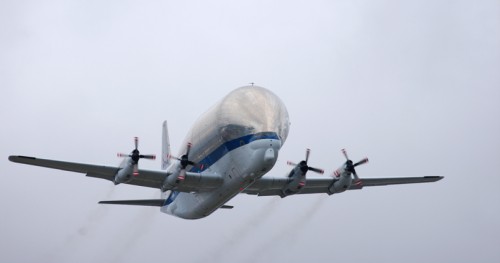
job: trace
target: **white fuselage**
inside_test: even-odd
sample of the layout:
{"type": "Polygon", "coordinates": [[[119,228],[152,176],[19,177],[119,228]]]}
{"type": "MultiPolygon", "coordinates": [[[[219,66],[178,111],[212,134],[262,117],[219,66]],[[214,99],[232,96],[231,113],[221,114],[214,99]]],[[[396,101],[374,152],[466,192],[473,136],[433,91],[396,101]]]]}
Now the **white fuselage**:
{"type": "MultiPolygon", "coordinates": [[[[272,169],[278,157],[278,153],[288,134],[289,126],[288,114],[285,106],[275,94],[263,88],[255,86],[246,86],[232,92],[198,119],[186,138],[186,142],[191,142],[193,146],[190,155],[193,161],[200,164],[202,168],[188,166],[187,170],[194,172],[207,172],[220,175],[223,179],[222,186],[206,192],[197,192],[189,193],[173,191],[162,192],[162,197],[167,199],[166,205],[160,208],[162,212],[187,219],[196,219],[208,216],[263,175],[272,169]]],[[[179,163],[175,162],[168,168],[166,172],[178,169],[179,163]]]]}

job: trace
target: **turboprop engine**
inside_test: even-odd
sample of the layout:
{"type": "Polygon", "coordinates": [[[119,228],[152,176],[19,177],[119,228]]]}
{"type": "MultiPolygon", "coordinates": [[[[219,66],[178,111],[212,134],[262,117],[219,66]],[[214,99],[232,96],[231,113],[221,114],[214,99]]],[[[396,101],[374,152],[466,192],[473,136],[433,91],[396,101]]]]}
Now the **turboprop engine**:
{"type": "Polygon", "coordinates": [[[308,166],[307,162],[309,158],[310,153],[310,149],[306,149],[306,159],[297,164],[290,161],[286,163],[289,165],[295,166],[290,172],[288,176],[289,180],[288,182],[282,190],[280,195],[282,198],[290,195],[298,193],[306,184],[306,174],[309,170],[318,173],[323,174],[324,170],[308,166]]]}
{"type": "Polygon", "coordinates": [[[346,191],[353,183],[358,186],[362,186],[362,180],[358,176],[355,170],[355,167],[364,164],[368,162],[368,158],[365,158],[358,162],[354,164],[348,157],[346,150],[342,148],[342,152],[346,159],[346,163],[336,170],[332,174],[336,180],[329,188],[330,194],[339,193],[346,191]]]}
{"type": "Polygon", "coordinates": [[[175,157],[170,155],[166,158],[173,159],[179,160],[179,164],[175,169],[172,174],[169,174],[169,175],[165,180],[162,186],[161,190],[164,192],[172,189],[180,183],[185,180],[186,176],[186,169],[188,165],[196,166],[198,167],[199,165],[189,159],[189,155],[192,145],[191,143],[188,143],[186,153],[180,157],[175,157]]]}
{"type": "Polygon", "coordinates": [[[118,157],[122,157],[127,158],[123,161],[120,169],[115,176],[114,181],[115,185],[127,182],[132,179],[133,176],[139,176],[139,172],[138,163],[140,159],[148,159],[153,160],[157,157],[154,155],[141,155],[138,149],[138,137],[134,137],[135,149],[129,154],[118,153],[118,157]]]}

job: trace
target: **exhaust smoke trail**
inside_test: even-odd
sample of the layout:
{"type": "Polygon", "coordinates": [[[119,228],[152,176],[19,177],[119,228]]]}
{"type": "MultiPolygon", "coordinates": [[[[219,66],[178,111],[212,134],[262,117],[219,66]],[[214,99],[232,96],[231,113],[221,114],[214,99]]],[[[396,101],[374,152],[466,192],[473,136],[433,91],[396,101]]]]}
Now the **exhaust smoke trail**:
{"type": "Polygon", "coordinates": [[[316,200],[302,213],[296,217],[294,219],[290,224],[277,233],[266,242],[256,248],[248,257],[248,262],[264,262],[273,261],[268,258],[262,260],[262,256],[267,255],[271,255],[277,253],[275,244],[281,245],[285,245],[289,246],[290,244],[295,242],[300,233],[300,230],[303,230],[306,225],[310,222],[313,217],[320,209],[324,202],[329,196],[321,196],[316,200]]]}
{"type": "MultiPolygon", "coordinates": [[[[70,257],[74,254],[77,249],[89,235],[93,235],[95,233],[104,217],[106,216],[109,210],[108,206],[96,205],[95,208],[90,211],[87,217],[84,221],[73,233],[69,234],[66,238],[63,246],[48,254],[48,256],[51,260],[49,261],[69,261],[64,259],[70,257]]],[[[105,193],[104,199],[108,199],[112,197],[114,193],[115,187],[114,185],[110,185],[110,186],[105,193]]]]}
{"type": "MultiPolygon", "coordinates": [[[[276,206],[281,198],[279,197],[274,197],[269,201],[247,220],[240,225],[240,226],[236,228],[236,231],[232,232],[230,236],[216,248],[212,250],[214,251],[209,262],[220,262],[221,257],[228,251],[238,246],[242,242],[243,242],[250,233],[257,228],[272,215],[275,210],[276,206]]],[[[205,262],[208,260],[205,258],[199,260],[199,262],[205,262]]]]}
{"type": "MultiPolygon", "coordinates": [[[[157,207],[136,207],[135,216],[128,222],[123,222],[118,234],[114,238],[112,243],[110,243],[108,248],[104,250],[105,252],[101,254],[101,258],[94,258],[94,262],[101,261],[106,258],[110,260],[103,260],[106,262],[123,262],[130,250],[131,252],[140,239],[152,230],[154,221],[157,217],[159,210],[157,207]]],[[[158,193],[155,191],[151,198],[158,198],[158,193]]]]}
{"type": "Polygon", "coordinates": [[[129,251],[131,251],[140,240],[144,236],[149,233],[152,229],[154,224],[153,223],[156,218],[155,215],[157,215],[158,211],[157,207],[144,207],[139,209],[136,216],[127,224],[123,228],[120,232],[120,234],[113,240],[117,241],[112,244],[112,249],[107,250],[107,252],[112,251],[110,255],[112,259],[107,262],[123,262],[127,255],[129,251]]]}

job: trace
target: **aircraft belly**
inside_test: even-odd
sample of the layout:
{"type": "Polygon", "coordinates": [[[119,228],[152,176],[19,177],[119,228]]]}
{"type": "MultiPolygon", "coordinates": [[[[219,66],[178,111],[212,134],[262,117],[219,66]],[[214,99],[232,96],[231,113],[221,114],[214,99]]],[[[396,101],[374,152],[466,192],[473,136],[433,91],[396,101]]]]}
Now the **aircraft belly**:
{"type": "Polygon", "coordinates": [[[224,179],[223,185],[219,188],[209,192],[187,193],[180,193],[171,204],[162,208],[162,211],[172,215],[187,219],[196,219],[206,217],[239,193],[249,185],[262,176],[273,167],[277,158],[277,153],[282,144],[279,140],[269,139],[265,139],[252,142],[244,146],[238,148],[230,152],[220,159],[209,168],[210,172],[218,173],[222,175],[224,179]],[[266,152],[270,148],[275,153],[274,158],[268,162],[263,162],[266,152]]]}

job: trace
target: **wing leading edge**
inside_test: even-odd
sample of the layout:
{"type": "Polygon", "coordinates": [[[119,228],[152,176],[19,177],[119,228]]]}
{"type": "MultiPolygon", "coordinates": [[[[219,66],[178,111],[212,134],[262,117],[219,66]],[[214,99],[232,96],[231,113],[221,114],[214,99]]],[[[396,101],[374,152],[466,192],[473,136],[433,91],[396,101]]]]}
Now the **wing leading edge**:
{"type": "MultiPolygon", "coordinates": [[[[84,173],[89,177],[105,179],[113,182],[116,174],[120,168],[115,167],[87,164],[52,160],[23,156],[9,156],[9,160],[13,162],[80,173],[84,173]]],[[[181,192],[186,192],[201,191],[215,188],[222,183],[222,179],[219,175],[204,173],[205,174],[187,172],[185,181],[174,189],[181,192]]],[[[356,190],[371,186],[379,186],[403,184],[426,183],[439,181],[445,177],[440,176],[427,176],[423,177],[409,177],[387,178],[369,178],[361,179],[361,184],[352,184],[348,190],[356,190]]],[[[262,196],[281,195],[283,189],[289,181],[289,178],[277,178],[263,177],[245,189],[243,193],[262,196]]],[[[163,183],[168,175],[166,172],[161,172],[145,170],[139,170],[140,176],[135,177],[125,184],[161,189],[163,183]]],[[[307,194],[322,193],[333,194],[329,189],[336,180],[335,178],[307,178],[305,186],[296,194],[307,194]]]]}
{"type": "MultiPolygon", "coordinates": [[[[165,205],[166,199],[145,199],[141,200],[116,200],[104,201],[100,201],[99,204],[103,204],[122,205],[145,206],[152,206],[161,207],[165,205]]],[[[227,205],[223,205],[219,208],[228,209],[232,209],[233,207],[234,206],[227,205]]]]}
{"type": "MultiPolygon", "coordinates": [[[[445,177],[439,176],[426,176],[424,177],[409,177],[387,178],[370,178],[360,179],[361,183],[357,185],[352,184],[348,190],[356,190],[371,186],[379,186],[403,184],[426,183],[439,181],[445,177]]],[[[278,195],[279,197],[282,193],[282,190],[290,180],[289,178],[272,178],[262,177],[243,191],[245,193],[253,195],[264,196],[278,195]]],[[[298,194],[311,194],[320,193],[333,194],[330,190],[330,186],[337,180],[334,178],[307,178],[305,185],[298,194]]]]}
{"type": "MultiPolygon", "coordinates": [[[[51,160],[25,156],[9,156],[9,160],[13,162],[61,170],[87,174],[85,176],[109,180],[113,182],[116,175],[120,168],[118,167],[103,166],[97,165],[70,162],[51,160]]],[[[186,175],[185,180],[174,189],[181,192],[186,192],[201,191],[215,188],[222,182],[222,178],[216,174],[187,172],[186,175]]],[[[168,173],[148,170],[139,170],[139,174],[140,175],[125,183],[127,184],[161,189],[165,180],[169,175],[168,173]]]]}
{"type": "MultiPolygon", "coordinates": [[[[23,156],[9,156],[9,160],[13,162],[49,168],[80,173],[85,173],[87,177],[92,177],[104,179],[111,181],[113,181],[116,174],[120,168],[116,167],[104,166],[88,164],[69,162],[52,160],[23,156]]],[[[156,188],[160,188],[163,181],[167,175],[166,173],[157,172],[144,170],[140,170],[140,176],[138,176],[132,180],[130,180],[127,184],[156,188]]]]}

